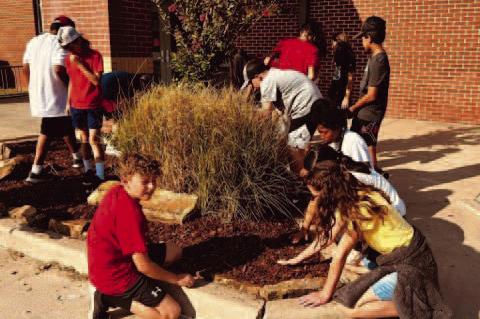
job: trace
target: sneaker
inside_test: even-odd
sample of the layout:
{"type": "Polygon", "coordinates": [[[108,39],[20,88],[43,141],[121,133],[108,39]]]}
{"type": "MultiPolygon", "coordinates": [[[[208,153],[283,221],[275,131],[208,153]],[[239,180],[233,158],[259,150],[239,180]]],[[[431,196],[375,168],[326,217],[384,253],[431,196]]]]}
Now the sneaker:
{"type": "Polygon", "coordinates": [[[83,163],[82,159],[74,159],[72,164],[72,168],[81,168],[83,167],[83,163]]]}
{"type": "Polygon", "coordinates": [[[98,186],[101,182],[101,181],[98,177],[93,170],[90,170],[85,173],[83,178],[82,183],[85,186],[91,187],[95,187],[98,186]]]}
{"type": "Polygon", "coordinates": [[[389,179],[390,176],[391,175],[380,168],[379,167],[375,167],[375,170],[386,179],[389,179]]]}
{"type": "Polygon", "coordinates": [[[95,288],[91,287],[89,288],[90,292],[90,305],[88,315],[88,319],[107,319],[109,318],[108,311],[108,306],[104,304],[102,300],[102,295],[95,288]]]}
{"type": "Polygon", "coordinates": [[[41,173],[37,174],[30,172],[28,176],[25,181],[30,183],[35,184],[46,182],[52,179],[53,177],[52,175],[48,173],[44,170],[42,170],[41,173]]]}

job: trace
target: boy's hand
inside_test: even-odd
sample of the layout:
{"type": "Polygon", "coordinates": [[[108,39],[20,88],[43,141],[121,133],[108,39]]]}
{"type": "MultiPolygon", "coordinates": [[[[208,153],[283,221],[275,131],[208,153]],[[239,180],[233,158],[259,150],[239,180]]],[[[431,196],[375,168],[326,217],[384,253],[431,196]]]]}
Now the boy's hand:
{"type": "Polygon", "coordinates": [[[341,108],[344,110],[349,108],[349,98],[345,97],[343,98],[345,99],[343,99],[341,104],[341,108]]]}
{"type": "Polygon", "coordinates": [[[187,287],[189,288],[193,286],[195,282],[195,280],[193,276],[189,274],[178,274],[177,277],[177,284],[178,286],[187,287]]]}

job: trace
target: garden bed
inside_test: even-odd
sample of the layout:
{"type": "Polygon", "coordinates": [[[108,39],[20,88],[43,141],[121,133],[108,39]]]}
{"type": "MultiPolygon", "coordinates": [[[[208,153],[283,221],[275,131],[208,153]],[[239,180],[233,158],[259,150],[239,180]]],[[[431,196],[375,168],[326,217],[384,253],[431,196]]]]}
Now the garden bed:
{"type": "MultiPolygon", "coordinates": [[[[325,277],[329,265],[319,262],[318,257],[303,265],[286,267],[276,264],[277,259],[292,257],[306,247],[304,246],[290,246],[288,236],[298,228],[293,219],[281,219],[254,221],[235,220],[227,223],[214,214],[201,217],[195,216],[181,225],[170,225],[150,223],[148,236],[154,241],[164,241],[173,242],[184,248],[184,260],[175,267],[180,271],[199,273],[208,280],[214,280],[215,276],[223,280],[230,279],[256,287],[275,284],[286,280],[317,277],[325,277]]],[[[79,218],[91,218],[96,208],[85,204],[90,190],[81,185],[82,170],[70,168],[71,158],[62,142],[53,143],[46,162],[52,165],[57,175],[55,180],[38,185],[32,185],[24,181],[29,171],[33,157],[35,142],[23,142],[9,145],[14,156],[24,156],[24,162],[17,167],[11,176],[0,182],[0,201],[10,208],[26,205],[33,205],[43,217],[36,220],[36,228],[47,229],[48,220],[53,218],[63,220],[79,218]]],[[[115,158],[107,158],[107,176],[111,179],[115,178],[111,168],[115,158]]]]}

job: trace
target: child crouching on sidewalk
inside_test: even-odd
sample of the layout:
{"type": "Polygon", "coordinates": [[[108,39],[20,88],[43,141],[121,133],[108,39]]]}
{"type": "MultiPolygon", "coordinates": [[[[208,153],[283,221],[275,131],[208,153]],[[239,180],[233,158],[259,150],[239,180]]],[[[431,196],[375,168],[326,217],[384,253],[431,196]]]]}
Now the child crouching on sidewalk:
{"type": "Polygon", "coordinates": [[[121,178],[121,184],[112,188],[105,196],[98,208],[91,223],[88,233],[87,242],[89,277],[90,282],[96,289],[92,297],[92,302],[89,313],[89,319],[102,319],[107,318],[108,307],[119,307],[131,312],[141,318],[149,319],[158,318],[179,318],[181,311],[179,304],[159,286],[159,281],[186,287],[192,287],[195,279],[189,274],[174,274],[164,269],[159,265],[172,263],[181,258],[182,249],[171,244],[148,244],[146,237],[146,218],[138,201],[150,199],[155,189],[155,181],[159,174],[159,166],[157,162],[148,160],[138,155],[125,155],[119,165],[119,174],[121,178]]]}

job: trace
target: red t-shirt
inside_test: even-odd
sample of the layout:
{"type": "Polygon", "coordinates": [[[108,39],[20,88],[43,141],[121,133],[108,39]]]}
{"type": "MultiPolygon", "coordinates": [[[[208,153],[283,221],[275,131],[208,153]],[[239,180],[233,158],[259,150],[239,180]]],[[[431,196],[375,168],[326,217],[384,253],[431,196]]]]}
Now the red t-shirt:
{"type": "Polygon", "coordinates": [[[316,68],[318,65],[318,49],[312,43],[295,38],[281,40],[273,50],[273,53],[279,53],[279,59],[272,61],[271,66],[281,69],[289,69],[298,71],[305,74],[308,74],[308,67],[312,66],[316,68]]]}
{"type": "Polygon", "coordinates": [[[140,279],[140,275],[132,259],[133,253],[147,253],[146,226],[146,219],[138,202],[128,195],[122,185],[114,187],[107,193],[96,211],[88,231],[87,244],[89,279],[94,286],[102,293],[110,295],[118,295],[124,293],[140,279]]]}
{"type": "MultiPolygon", "coordinates": [[[[93,109],[101,106],[102,96],[101,85],[96,85],[92,84],[77,66],[70,63],[70,53],[65,60],[65,66],[71,82],[70,105],[73,107],[80,109],[93,109]]],[[[90,50],[89,53],[79,56],[79,58],[83,65],[87,67],[92,73],[103,73],[104,69],[102,56],[97,50],[90,50]]]]}

